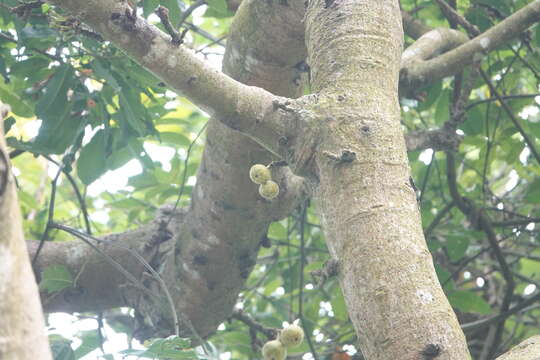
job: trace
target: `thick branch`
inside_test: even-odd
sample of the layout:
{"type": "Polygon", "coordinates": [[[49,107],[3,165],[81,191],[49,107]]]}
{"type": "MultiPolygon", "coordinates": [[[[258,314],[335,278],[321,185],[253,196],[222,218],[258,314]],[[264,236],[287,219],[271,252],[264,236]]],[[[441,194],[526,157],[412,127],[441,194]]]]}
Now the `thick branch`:
{"type": "MultiPolygon", "coordinates": [[[[256,258],[260,242],[265,236],[270,222],[284,217],[305,200],[308,193],[303,179],[293,175],[288,168],[278,168],[273,175],[280,185],[280,196],[273,202],[266,201],[258,195],[257,186],[249,180],[248,171],[253,163],[269,163],[276,158],[251,139],[231,129],[216,119],[211,119],[208,125],[206,146],[197,177],[197,184],[193,192],[191,210],[184,215],[175,215],[169,229],[174,233],[174,244],[168,242],[159,246],[159,252],[153,260],[159,266],[177,305],[178,313],[190,319],[200,335],[207,336],[229,316],[256,258]]],[[[249,85],[260,86],[274,93],[289,97],[296,97],[302,94],[301,70],[294,66],[304,60],[302,13],[303,1],[289,1],[288,5],[257,1],[246,1],[239,9],[231,29],[224,61],[224,71],[232,77],[249,85]],[[242,36],[245,28],[256,29],[249,37],[242,36]],[[287,50],[292,43],[296,51],[287,50]]],[[[84,296],[74,292],[64,299],[64,294],[48,300],[47,309],[58,311],[86,311],[104,309],[124,304],[135,308],[139,319],[149,318],[154,325],[140,321],[137,337],[142,338],[171,334],[170,316],[166,307],[155,306],[155,302],[136,293],[125,293],[132,288],[121,274],[83,244],[77,243],[47,243],[38,265],[65,264],[76,274],[81,271],[77,286],[85,289],[84,296]]],[[[140,252],[149,251],[145,244],[150,244],[160,224],[158,220],[133,232],[114,235],[115,240],[140,252]]],[[[138,278],[144,279],[143,270],[124,249],[105,246],[111,255],[138,278]]],[[[186,75],[174,73],[167,79],[174,84],[177,75],[181,78],[186,75]]],[[[236,117],[232,116],[227,120],[234,122],[236,117]]]]}
{"type": "Polygon", "coordinates": [[[414,39],[417,39],[432,29],[430,27],[422,23],[420,20],[416,19],[407,12],[402,10],[401,12],[403,24],[404,31],[406,34],[414,39]]]}
{"type": "Polygon", "coordinates": [[[435,80],[461,72],[465,66],[472,64],[475,61],[481,60],[485,54],[501,46],[540,20],[540,1],[536,0],[521,9],[498,24],[473,39],[458,47],[441,55],[424,62],[412,63],[407,67],[402,70],[400,85],[405,88],[412,89],[418,88],[430,83],[435,80]]]}
{"type": "Polygon", "coordinates": [[[407,151],[416,151],[430,148],[435,151],[446,150],[452,150],[458,147],[461,140],[461,137],[455,133],[452,133],[448,130],[443,128],[441,129],[421,131],[416,131],[406,134],[405,138],[407,149],[407,151]]]}
{"type": "Polygon", "coordinates": [[[85,23],[95,29],[106,39],[111,41],[136,61],[163,80],[174,89],[185,96],[202,109],[213,115],[219,114],[219,120],[233,129],[239,130],[263,144],[268,150],[278,153],[277,144],[280,137],[287,136],[284,123],[274,110],[272,104],[279,99],[263,89],[244,85],[212,67],[195,56],[191,50],[173,43],[170,36],[164,33],[144,19],[135,15],[127,2],[100,0],[90,2],[84,1],[52,0],[53,4],[60,6],[75,16],[81,17],[85,23]],[[266,116],[271,113],[277,116],[266,116]]]}
{"type": "Polygon", "coordinates": [[[497,358],[497,360],[537,360],[540,353],[540,335],[530,337],[530,338],[522,342],[514,347],[506,353],[497,358]]]}
{"type": "Polygon", "coordinates": [[[421,63],[451,49],[453,49],[466,42],[468,39],[466,35],[456,30],[443,28],[439,28],[430,31],[424,34],[404,51],[401,58],[402,75],[409,68],[415,65],[415,63],[421,63]]]}

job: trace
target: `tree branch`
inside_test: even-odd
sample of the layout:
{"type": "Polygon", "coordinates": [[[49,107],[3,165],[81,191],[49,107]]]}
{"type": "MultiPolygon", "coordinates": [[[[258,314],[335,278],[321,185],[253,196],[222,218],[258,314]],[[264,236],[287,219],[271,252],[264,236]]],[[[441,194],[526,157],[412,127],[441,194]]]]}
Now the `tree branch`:
{"type": "Polygon", "coordinates": [[[420,20],[416,19],[407,12],[402,10],[401,12],[404,30],[405,33],[414,39],[417,39],[432,29],[428,26],[422,23],[420,20]]]}
{"type": "Polygon", "coordinates": [[[482,34],[458,47],[432,59],[421,62],[409,63],[407,67],[403,69],[400,81],[400,85],[404,88],[413,89],[419,88],[434,81],[435,80],[461,72],[465,66],[472,64],[475,61],[482,59],[485,54],[499,47],[518,35],[532,25],[536,23],[540,20],[540,1],[533,1],[482,34]]]}
{"type": "Polygon", "coordinates": [[[233,129],[238,130],[264,144],[268,150],[278,153],[278,141],[280,137],[287,136],[283,116],[276,112],[272,104],[279,98],[260,88],[247,86],[216,70],[200,59],[189,49],[173,44],[170,36],[164,33],[141,17],[136,16],[126,2],[114,2],[103,0],[88,2],[84,1],[50,0],[54,4],[60,6],[72,14],[81,18],[90,26],[100,32],[103,37],[112,42],[147,69],[163,80],[176,91],[186,96],[197,106],[212,115],[219,114],[219,120],[233,129]]]}
{"type": "MultiPolygon", "coordinates": [[[[152,245],[159,228],[159,219],[167,211],[166,220],[171,217],[170,209],[165,208],[155,221],[134,231],[108,236],[107,239],[118,241],[149,256],[157,251],[151,265],[162,270],[161,275],[171,291],[179,315],[187,317],[203,338],[213,332],[230,314],[256,259],[258,249],[271,221],[281,219],[303,202],[309,194],[304,179],[292,174],[289,168],[281,167],[272,171],[281,188],[279,198],[270,203],[258,196],[257,187],[249,180],[248,171],[253,163],[269,163],[276,158],[251,139],[212,118],[208,124],[206,145],[193,192],[190,212],[174,214],[170,227],[175,239],[157,246],[152,245]]],[[[289,97],[299,97],[303,90],[303,83],[298,80],[300,72],[295,66],[305,58],[302,17],[303,1],[289,2],[289,6],[249,0],[239,11],[231,28],[224,61],[224,71],[232,77],[249,85],[265,87],[273,93],[289,97]],[[243,35],[244,26],[255,29],[248,39],[243,35]],[[292,43],[295,51],[289,51],[292,43]]],[[[63,243],[47,242],[35,270],[38,274],[47,265],[64,264],[75,274],[81,273],[76,287],[52,299],[47,297],[46,311],[97,311],[118,306],[130,306],[135,309],[138,322],[136,336],[140,339],[170,335],[173,327],[168,309],[142,296],[134,288],[126,284],[125,278],[95,253],[79,242],[72,241],[63,243]]],[[[133,262],[125,250],[103,245],[110,255],[138,279],[143,279],[144,269],[133,262]]],[[[120,38],[130,31],[119,29],[120,38]]],[[[236,113],[230,116],[229,121],[235,122],[236,113]]],[[[35,242],[30,242],[30,249],[35,251],[35,242]]],[[[108,31],[113,25],[101,25],[108,31]]],[[[167,55],[172,45],[167,41],[167,55]]],[[[96,16],[93,11],[84,16],[96,16]]],[[[99,24],[101,20],[95,18],[94,23],[99,24]]],[[[170,80],[178,74],[169,75],[170,80]]],[[[141,25],[136,19],[135,26],[141,25]]]]}
{"type": "Polygon", "coordinates": [[[538,354],[540,354],[540,335],[530,337],[530,338],[522,342],[511,349],[511,350],[497,358],[496,360],[534,360],[538,359],[538,354]]]}

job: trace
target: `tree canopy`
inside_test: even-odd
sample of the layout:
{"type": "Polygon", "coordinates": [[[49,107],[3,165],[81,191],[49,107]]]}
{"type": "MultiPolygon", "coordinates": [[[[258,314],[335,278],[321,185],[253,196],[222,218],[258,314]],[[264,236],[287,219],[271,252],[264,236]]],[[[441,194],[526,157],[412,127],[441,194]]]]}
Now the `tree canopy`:
{"type": "MultiPolygon", "coordinates": [[[[258,359],[262,344],[276,336],[276,330],[298,319],[306,334],[305,342],[289,350],[290,359],[362,359],[358,336],[351,322],[338,280],[339,264],[331,258],[323,232],[325,225],[310,198],[310,187],[293,175],[275,148],[263,148],[253,142],[273,143],[267,127],[248,133],[248,137],[223,127],[244,128],[247,122],[230,103],[236,102],[250,120],[258,115],[251,100],[262,98],[287,112],[289,104],[257,90],[220,77],[221,60],[226,74],[240,82],[291,99],[312,93],[310,66],[304,47],[302,13],[287,1],[238,3],[222,0],[188,2],[164,0],[127,1],[132,13],[112,13],[108,22],[120,21],[122,26],[141,27],[137,15],[169,35],[177,49],[189,49],[209,64],[204,73],[187,57],[168,49],[139,58],[149,44],[131,42],[121,32],[114,43],[110,29],[93,27],[100,21],[74,13],[67,2],[1,0],[0,7],[0,100],[11,108],[3,123],[23,218],[23,225],[46,313],[73,312],[81,319],[96,318],[96,327],[65,338],[49,330],[54,359],[78,359],[87,355],[109,359],[124,354],[170,359],[258,359]],[[179,228],[190,243],[172,252],[190,253],[190,267],[214,264],[211,287],[231,289],[230,299],[199,298],[197,279],[184,280],[178,289],[172,286],[173,270],[160,270],[168,240],[179,228]],[[284,197],[278,202],[262,201],[247,174],[252,163],[270,164],[284,197]],[[194,252],[201,230],[221,227],[228,237],[247,236],[219,253],[194,252]],[[102,349],[112,331],[144,342],[147,350],[129,349],[113,354],[102,349]],[[175,317],[189,316],[195,328],[177,332],[163,317],[171,317],[171,302],[184,291],[188,299],[173,312],[175,317]],[[137,309],[140,287],[168,299],[137,309]],[[207,206],[196,185],[204,175],[204,189],[218,200],[207,206]],[[108,292],[114,279],[127,279],[134,273],[130,287],[108,292]],[[150,234],[157,246],[151,251],[136,241],[150,234]],[[220,180],[241,172],[246,180],[241,185],[220,180]],[[180,63],[190,72],[177,76],[166,72],[180,63]],[[239,263],[239,273],[226,273],[229,262],[239,263]],[[85,273],[85,266],[95,267],[96,277],[85,273]],[[211,114],[223,123],[207,125],[211,114]],[[186,337],[203,346],[194,351],[186,337]],[[292,8],[274,14],[273,7],[292,8]],[[136,308],[135,313],[119,306],[136,308]]],[[[411,185],[416,195],[426,241],[434,262],[437,276],[466,336],[473,359],[492,359],[539,331],[540,261],[538,226],[540,219],[540,55],[540,2],[523,0],[401,0],[405,33],[399,87],[401,119],[411,170],[411,185]]],[[[436,358],[441,350],[438,344],[428,344],[421,354],[427,359],[436,358]]],[[[346,162],[356,154],[343,152],[337,162],[346,162]]],[[[364,310],[385,313],[385,307],[364,310]]],[[[291,169],[298,176],[303,168],[291,169]]]]}

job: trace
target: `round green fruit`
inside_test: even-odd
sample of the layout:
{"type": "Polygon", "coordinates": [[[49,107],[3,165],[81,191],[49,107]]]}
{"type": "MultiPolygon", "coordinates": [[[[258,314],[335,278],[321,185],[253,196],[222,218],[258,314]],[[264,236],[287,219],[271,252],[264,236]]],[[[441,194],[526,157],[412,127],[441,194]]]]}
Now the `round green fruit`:
{"type": "Polygon", "coordinates": [[[271,177],[271,173],[269,169],[265,166],[261,164],[254,164],[250,169],[249,174],[250,178],[254,183],[259,184],[264,184],[268,181],[269,181],[271,177]]]}
{"type": "Polygon", "coordinates": [[[262,352],[264,360],[285,360],[287,352],[285,348],[282,343],[278,340],[272,340],[265,343],[262,349],[262,352]]]}
{"type": "Polygon", "coordinates": [[[259,186],[259,194],[264,198],[268,200],[271,200],[277,197],[279,193],[279,185],[275,182],[271,180],[268,180],[267,182],[259,186]]]}
{"type": "Polygon", "coordinates": [[[287,327],[280,332],[279,340],[286,348],[297,346],[301,344],[304,338],[304,333],[303,329],[299,326],[294,324],[287,327]]]}

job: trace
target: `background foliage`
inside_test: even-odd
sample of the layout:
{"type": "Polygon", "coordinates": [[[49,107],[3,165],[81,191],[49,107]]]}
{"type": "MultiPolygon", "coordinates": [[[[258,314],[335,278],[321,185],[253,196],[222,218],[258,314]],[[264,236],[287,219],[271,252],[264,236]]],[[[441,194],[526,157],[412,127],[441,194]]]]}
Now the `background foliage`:
{"type": "MultiPolygon", "coordinates": [[[[23,3],[13,0],[0,0],[0,98],[13,109],[4,123],[17,179],[26,235],[30,239],[41,239],[46,232],[54,241],[77,241],[65,233],[46,227],[50,219],[99,235],[129,229],[150,220],[159,206],[176,201],[182,187],[181,205],[188,204],[204,141],[198,137],[208,116],[167,89],[165,85],[87,27],[57,9],[39,2],[23,3]]],[[[536,146],[540,128],[539,101],[540,25],[485,58],[480,65],[511,110],[509,115],[482,78],[477,76],[459,132],[464,137],[456,155],[458,191],[493,219],[493,228],[516,285],[511,299],[514,307],[539,295],[540,254],[538,232],[540,193],[540,167],[529,146],[536,146]],[[534,141],[528,146],[511,116],[534,141]]],[[[318,358],[345,359],[354,354],[356,340],[336,279],[316,276],[329,257],[315,211],[299,209],[287,219],[272,224],[268,236],[273,247],[261,249],[259,260],[239,300],[239,308],[265,327],[280,328],[283,323],[301,319],[310,340],[291,352],[293,358],[314,350],[318,358]]],[[[497,314],[507,285],[483,232],[456,205],[448,189],[446,155],[429,149],[409,154],[425,231],[440,280],[462,324],[497,314]]],[[[181,25],[189,29],[184,44],[219,66],[232,14],[224,0],[211,0],[181,25]]],[[[103,314],[77,314],[80,319],[96,319],[94,329],[82,330],[68,338],[50,329],[52,346],[57,359],[114,358],[103,344],[114,333],[132,334],[129,326],[103,314]]],[[[439,128],[452,117],[450,109],[456,86],[455,79],[443,79],[418,92],[414,98],[402,98],[403,127],[406,131],[439,128]]],[[[208,358],[259,359],[258,346],[267,339],[236,319],[230,319],[208,340],[208,358]]],[[[525,0],[459,0],[456,4],[458,11],[483,32],[529,2],[525,0]]],[[[532,302],[506,319],[502,349],[538,332],[540,311],[532,302]]],[[[206,358],[181,339],[159,339],[144,350],[128,350],[115,353],[175,359],[206,358]]],[[[436,2],[404,0],[401,6],[430,27],[449,27],[436,2]]],[[[179,27],[180,16],[189,5],[175,0],[139,1],[139,13],[162,27],[153,11],[159,5],[167,6],[172,24],[179,27]]],[[[51,267],[44,271],[41,288],[51,293],[71,285],[76,278],[62,267],[51,267]]],[[[481,329],[467,333],[472,352],[478,355],[486,341],[486,333],[481,329]]]]}

